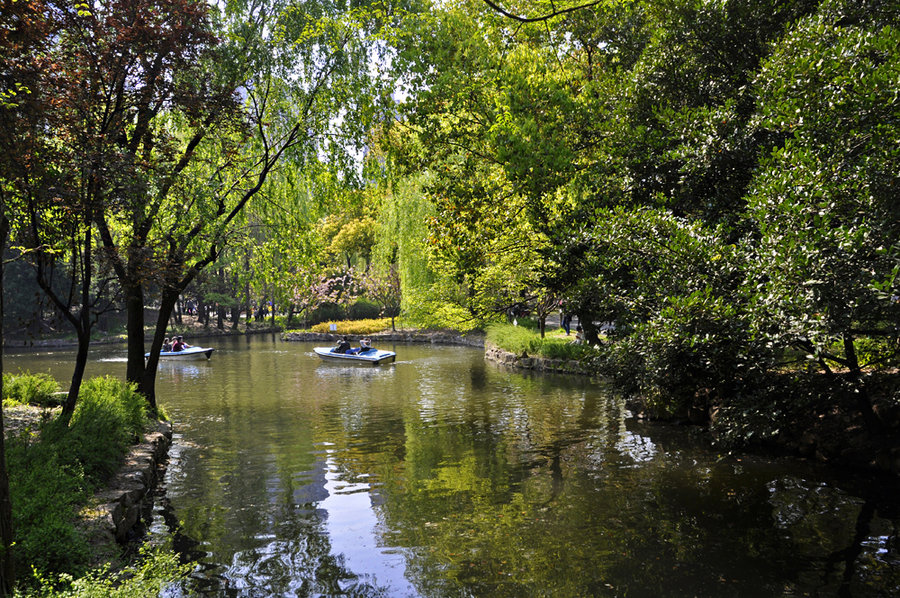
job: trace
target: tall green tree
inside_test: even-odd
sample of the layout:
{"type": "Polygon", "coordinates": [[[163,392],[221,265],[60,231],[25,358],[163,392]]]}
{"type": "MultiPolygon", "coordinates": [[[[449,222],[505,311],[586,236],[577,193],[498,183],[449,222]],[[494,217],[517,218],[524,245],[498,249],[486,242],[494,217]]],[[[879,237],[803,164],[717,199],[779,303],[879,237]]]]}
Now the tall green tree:
{"type": "MultiPolygon", "coordinates": [[[[861,370],[857,338],[885,335],[896,316],[897,243],[896,180],[896,7],[894,3],[803,0],[723,3],[674,0],[667,2],[598,2],[517,14],[515,8],[464,3],[444,5],[415,21],[398,45],[398,60],[415,92],[397,123],[413,131],[427,151],[405,144],[405,166],[434,173],[424,192],[436,208],[430,224],[436,261],[458,286],[457,298],[471,308],[479,288],[498,298],[516,290],[516,282],[491,252],[527,232],[540,258],[534,262],[539,286],[560,296],[579,313],[591,341],[597,342],[596,320],[613,320],[616,347],[606,354],[639,390],[678,410],[695,401],[735,394],[742,383],[772,370],[788,352],[800,349],[828,371],[845,368],[859,378],[861,370]],[[415,52],[423,46],[438,68],[415,52]]],[[[872,421],[871,409],[864,399],[859,405],[872,421]]]]}
{"type": "MultiPolygon", "coordinates": [[[[56,31],[53,4],[41,2],[17,2],[13,0],[3,0],[0,4],[0,144],[4,149],[0,154],[0,374],[2,374],[4,284],[3,274],[11,230],[20,224],[19,218],[40,164],[46,158],[43,132],[52,121],[46,119],[44,107],[49,100],[44,93],[44,72],[48,65],[47,51],[56,31]]],[[[0,597],[11,594],[15,584],[15,571],[12,552],[13,539],[12,508],[6,464],[3,411],[0,405],[0,597]]]]}
{"type": "MultiPolygon", "coordinates": [[[[894,333],[890,323],[898,320],[898,306],[890,297],[898,292],[900,213],[896,190],[900,180],[900,108],[896,84],[900,79],[900,12],[882,13],[877,3],[864,12],[855,3],[825,2],[818,13],[799,22],[786,36],[761,71],[756,83],[759,94],[758,127],[784,136],[787,141],[763,160],[750,197],[750,212],[759,230],[751,265],[752,281],[762,290],[756,298],[757,316],[775,345],[800,351],[828,373],[840,368],[860,381],[864,365],[857,345],[860,337],[886,337],[894,333]]],[[[855,388],[860,407],[872,427],[879,427],[864,385],[855,388]]]]}
{"type": "Polygon", "coordinates": [[[244,207],[259,192],[278,161],[289,155],[301,162],[320,150],[337,156],[340,144],[322,144],[354,88],[353,77],[365,72],[364,15],[359,11],[342,14],[332,6],[273,2],[260,6],[230,2],[221,15],[212,15],[213,7],[193,0],[149,1],[137,3],[103,3],[83,7],[68,19],[65,48],[72,68],[80,69],[84,80],[78,97],[82,132],[109,150],[110,160],[95,165],[97,186],[101,186],[111,206],[94,217],[102,243],[123,290],[128,318],[128,376],[155,405],[155,375],[159,350],[177,297],[198,274],[217,258],[244,207]],[[160,289],[160,309],[149,357],[145,364],[144,310],[151,287],[160,289]]]}

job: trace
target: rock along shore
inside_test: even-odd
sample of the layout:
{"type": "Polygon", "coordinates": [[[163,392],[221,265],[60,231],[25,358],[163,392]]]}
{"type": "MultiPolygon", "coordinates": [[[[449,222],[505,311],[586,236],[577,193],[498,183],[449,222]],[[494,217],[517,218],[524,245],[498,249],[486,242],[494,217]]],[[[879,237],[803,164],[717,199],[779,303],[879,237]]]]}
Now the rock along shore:
{"type": "Polygon", "coordinates": [[[115,546],[123,544],[138,534],[139,524],[148,521],[152,505],[152,493],[165,471],[172,438],[172,425],[168,422],[158,422],[155,430],[145,434],[141,442],[131,447],[118,471],[107,483],[103,489],[96,493],[80,513],[82,519],[80,525],[96,550],[95,558],[114,556],[104,553],[115,546]]]}
{"type": "Polygon", "coordinates": [[[581,375],[593,375],[590,371],[575,360],[552,359],[540,357],[531,357],[526,354],[518,355],[489,344],[485,346],[485,359],[510,367],[544,372],[561,373],[581,375]]]}

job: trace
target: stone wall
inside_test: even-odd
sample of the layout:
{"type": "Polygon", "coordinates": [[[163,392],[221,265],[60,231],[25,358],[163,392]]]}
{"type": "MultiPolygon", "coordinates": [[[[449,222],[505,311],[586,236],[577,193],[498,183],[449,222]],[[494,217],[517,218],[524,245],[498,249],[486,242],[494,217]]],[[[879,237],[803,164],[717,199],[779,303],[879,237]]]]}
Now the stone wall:
{"type": "Polygon", "coordinates": [[[83,524],[94,546],[113,541],[120,544],[128,540],[149,504],[148,494],[153,491],[165,466],[172,437],[172,428],[169,422],[159,422],[155,431],[145,434],[141,442],[133,446],[127,455],[119,471],[82,511],[83,524]]]}
{"type": "Polygon", "coordinates": [[[518,355],[501,349],[492,345],[487,345],[485,351],[485,359],[511,367],[537,371],[563,373],[583,375],[590,375],[589,371],[576,360],[564,360],[539,357],[531,357],[526,354],[518,355]]]}

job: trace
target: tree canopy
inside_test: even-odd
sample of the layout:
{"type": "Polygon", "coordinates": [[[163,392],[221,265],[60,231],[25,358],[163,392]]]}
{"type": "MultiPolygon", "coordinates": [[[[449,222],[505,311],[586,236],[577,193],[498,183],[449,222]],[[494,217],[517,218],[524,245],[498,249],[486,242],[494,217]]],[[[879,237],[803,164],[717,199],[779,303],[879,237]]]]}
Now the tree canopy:
{"type": "MultiPolygon", "coordinates": [[[[888,1],[812,0],[729,2],[615,0],[581,3],[426,2],[345,4],[289,2],[207,4],[184,0],[85,4],[16,4],[3,14],[2,134],[15,148],[3,156],[3,195],[14,243],[60,274],[63,254],[91,268],[67,271],[59,280],[82,291],[65,312],[87,315],[103,296],[129,313],[129,376],[152,401],[156,361],[146,361],[144,306],[160,307],[149,349],[154,356],[181,299],[189,294],[222,310],[301,314],[306,321],[327,306],[344,313],[361,296],[415,326],[473,327],[529,310],[540,320],[557,307],[576,315],[598,351],[594,365],[667,412],[712,406],[791,368],[863,380],[865,371],[897,361],[898,277],[898,9],[888,1]]],[[[873,425],[870,399],[859,401],[873,425]]]]}

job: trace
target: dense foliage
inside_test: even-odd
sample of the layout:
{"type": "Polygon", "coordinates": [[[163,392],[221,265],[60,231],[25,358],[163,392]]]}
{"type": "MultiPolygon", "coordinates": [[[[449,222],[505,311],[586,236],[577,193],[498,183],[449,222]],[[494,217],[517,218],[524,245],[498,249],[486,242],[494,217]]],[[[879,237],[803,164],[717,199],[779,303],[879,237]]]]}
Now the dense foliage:
{"type": "MultiPolygon", "coordinates": [[[[75,527],[77,513],[92,492],[118,468],[127,449],[147,427],[146,402],[133,387],[113,378],[95,378],[85,382],[77,408],[69,425],[51,418],[45,419],[38,430],[28,429],[10,440],[7,451],[11,492],[15,498],[13,512],[15,539],[14,550],[17,563],[28,564],[21,575],[28,579],[31,567],[36,574],[82,573],[92,556],[87,540],[75,527]]],[[[13,377],[10,381],[14,388],[27,386],[13,377]]],[[[32,375],[24,375],[25,380],[41,378],[32,375]]]]}
{"type": "MultiPolygon", "coordinates": [[[[597,343],[599,322],[614,324],[594,361],[598,370],[616,378],[624,389],[641,395],[655,413],[682,414],[741,404],[740,412],[752,419],[768,411],[786,369],[838,376],[826,392],[839,405],[848,397],[874,433],[882,428],[874,403],[897,398],[870,396],[865,371],[897,365],[900,310],[900,205],[896,200],[900,161],[898,151],[899,11],[893,2],[843,0],[727,3],[669,2],[603,2],[545,19],[537,15],[502,16],[477,1],[445,5],[415,20],[398,45],[398,57],[416,94],[403,107],[393,144],[399,175],[431,172],[422,193],[432,207],[429,242],[432,296],[454,301],[476,317],[539,309],[548,296],[579,318],[591,343],[597,343]]],[[[799,392],[785,392],[781,399],[790,404],[799,392]]],[[[731,420],[729,430],[752,428],[731,420]]]]}
{"type": "Polygon", "coordinates": [[[19,372],[18,374],[4,373],[2,386],[3,394],[2,398],[4,406],[27,405],[38,405],[47,407],[52,406],[58,402],[54,395],[59,391],[59,384],[51,375],[42,373],[19,372]]]}

